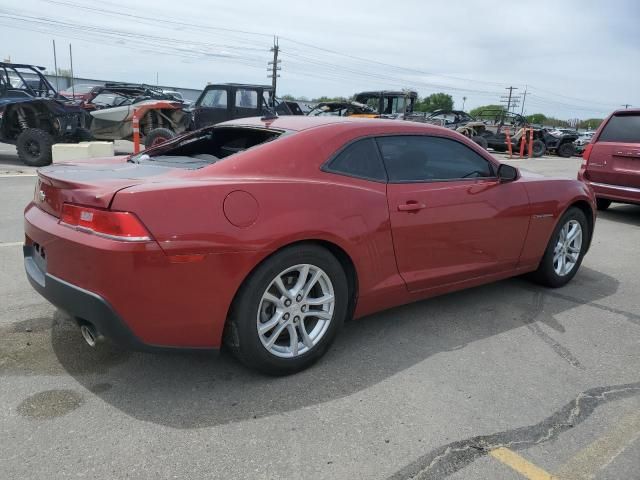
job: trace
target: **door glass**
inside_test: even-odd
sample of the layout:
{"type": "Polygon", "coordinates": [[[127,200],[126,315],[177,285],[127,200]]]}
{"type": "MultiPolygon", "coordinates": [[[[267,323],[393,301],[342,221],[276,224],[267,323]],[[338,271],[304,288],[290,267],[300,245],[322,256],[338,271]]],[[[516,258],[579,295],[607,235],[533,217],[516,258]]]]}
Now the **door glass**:
{"type": "Polygon", "coordinates": [[[614,115],[608,122],[598,140],[601,141],[625,143],[640,143],[640,115],[614,115]]]}
{"type": "Polygon", "coordinates": [[[214,108],[227,109],[227,94],[226,90],[218,89],[211,89],[206,92],[202,101],[201,104],[202,107],[214,108]]]}
{"type": "Polygon", "coordinates": [[[399,183],[424,182],[444,180],[477,178],[494,176],[493,168],[489,162],[468,147],[456,141],[440,137],[418,136],[391,136],[376,138],[381,151],[390,182],[399,183]]]}
{"type": "Polygon", "coordinates": [[[258,109],[258,96],[256,90],[238,89],[236,92],[235,106],[241,108],[245,108],[258,109]]]}

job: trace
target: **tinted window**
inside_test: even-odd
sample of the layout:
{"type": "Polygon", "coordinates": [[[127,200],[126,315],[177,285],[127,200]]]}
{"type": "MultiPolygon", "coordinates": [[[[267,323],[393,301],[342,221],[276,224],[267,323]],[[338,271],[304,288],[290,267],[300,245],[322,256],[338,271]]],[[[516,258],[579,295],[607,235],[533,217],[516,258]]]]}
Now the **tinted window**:
{"type": "Polygon", "coordinates": [[[386,174],[380,159],[376,144],[373,139],[362,139],[349,145],[338,154],[330,163],[327,170],[336,173],[341,173],[346,175],[378,181],[386,181],[386,174]]]}
{"type": "Polygon", "coordinates": [[[493,169],[490,163],[472,150],[459,142],[441,137],[415,136],[390,136],[377,139],[383,158],[390,182],[418,182],[494,176],[493,169]]]}
{"type": "Polygon", "coordinates": [[[214,108],[221,108],[226,109],[227,105],[227,92],[224,90],[219,90],[211,89],[206,92],[201,102],[201,106],[205,107],[214,108]]]}
{"type": "Polygon", "coordinates": [[[609,121],[604,128],[603,131],[598,140],[603,141],[627,143],[640,143],[640,115],[614,115],[609,121]]]}
{"type": "Polygon", "coordinates": [[[236,91],[236,107],[247,108],[251,108],[256,109],[258,106],[258,98],[257,91],[253,90],[240,89],[236,91]]]}

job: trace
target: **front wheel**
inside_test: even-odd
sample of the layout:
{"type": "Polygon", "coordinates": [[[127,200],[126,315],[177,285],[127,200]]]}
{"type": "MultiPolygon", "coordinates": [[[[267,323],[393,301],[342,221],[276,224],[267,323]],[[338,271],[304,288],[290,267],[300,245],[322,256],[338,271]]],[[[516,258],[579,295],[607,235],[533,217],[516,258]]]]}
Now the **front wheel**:
{"type": "Polygon", "coordinates": [[[47,132],[43,130],[35,128],[27,128],[18,135],[16,145],[18,156],[22,162],[29,166],[33,166],[38,167],[48,165],[52,163],[52,153],[53,137],[47,132]]]}
{"type": "Polygon", "coordinates": [[[225,334],[225,343],[238,358],[248,366],[272,375],[285,375],[305,369],[319,359],[325,352],[335,337],[347,316],[348,294],[347,278],[341,265],[330,252],[319,246],[310,244],[290,247],[276,253],[259,265],[241,288],[234,302],[225,334]]]}
{"type": "Polygon", "coordinates": [[[566,158],[569,158],[575,154],[575,147],[573,143],[568,142],[562,144],[557,148],[556,152],[558,156],[566,158]]]}
{"type": "Polygon", "coordinates": [[[554,288],[560,287],[568,283],[575,275],[580,266],[588,245],[590,233],[586,216],[580,208],[570,207],[561,218],[552,235],[538,268],[532,275],[533,280],[543,285],[554,288]]]}
{"type": "Polygon", "coordinates": [[[543,156],[546,152],[546,144],[542,141],[537,139],[533,141],[532,146],[532,153],[533,157],[537,158],[543,156]]]}

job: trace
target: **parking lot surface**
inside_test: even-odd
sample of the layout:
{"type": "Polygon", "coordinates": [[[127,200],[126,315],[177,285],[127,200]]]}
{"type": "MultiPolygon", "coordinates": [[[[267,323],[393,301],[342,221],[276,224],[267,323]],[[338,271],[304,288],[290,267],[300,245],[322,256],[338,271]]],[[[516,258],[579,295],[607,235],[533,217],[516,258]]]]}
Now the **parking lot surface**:
{"type": "MultiPolygon", "coordinates": [[[[16,161],[13,146],[0,145],[0,475],[1,479],[111,478],[160,479],[182,478],[435,479],[640,479],[640,280],[640,206],[616,205],[598,217],[593,245],[575,279],[563,289],[549,290],[516,278],[404,306],[348,323],[327,355],[311,369],[285,378],[270,378],[245,369],[227,354],[146,354],[121,351],[105,345],[90,349],[67,318],[35,293],[25,278],[22,263],[22,210],[33,194],[34,171],[16,161]]],[[[544,158],[527,160],[511,159],[513,165],[547,175],[575,177],[581,159],[544,158]]]]}

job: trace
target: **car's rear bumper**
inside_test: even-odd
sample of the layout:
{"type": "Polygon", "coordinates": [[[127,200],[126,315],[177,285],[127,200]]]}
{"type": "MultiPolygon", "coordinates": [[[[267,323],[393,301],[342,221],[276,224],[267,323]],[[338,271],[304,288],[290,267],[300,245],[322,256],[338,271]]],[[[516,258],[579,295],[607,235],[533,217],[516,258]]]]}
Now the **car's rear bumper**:
{"type": "Polygon", "coordinates": [[[117,241],[78,231],[60,224],[57,218],[30,204],[25,211],[25,267],[30,281],[36,290],[52,303],[76,318],[94,325],[98,331],[116,342],[135,349],[177,348],[182,349],[216,349],[220,347],[227,315],[233,299],[245,276],[267,253],[254,251],[215,253],[197,256],[198,261],[177,263],[171,259],[155,241],[143,242],[129,242],[117,241]],[[33,255],[36,245],[44,255],[33,255]]]}
{"type": "Polygon", "coordinates": [[[99,295],[74,285],[43,271],[37,258],[38,254],[35,250],[33,245],[25,245],[23,249],[24,255],[24,264],[27,277],[32,286],[37,292],[54,305],[68,314],[77,321],[90,323],[99,333],[118,345],[126,348],[138,350],[145,350],[151,347],[140,340],[126,325],[106,300],[99,295]]]}
{"type": "Polygon", "coordinates": [[[596,182],[589,182],[595,193],[598,198],[603,198],[624,203],[629,203],[640,204],[640,188],[625,186],[608,184],[596,182]]]}

